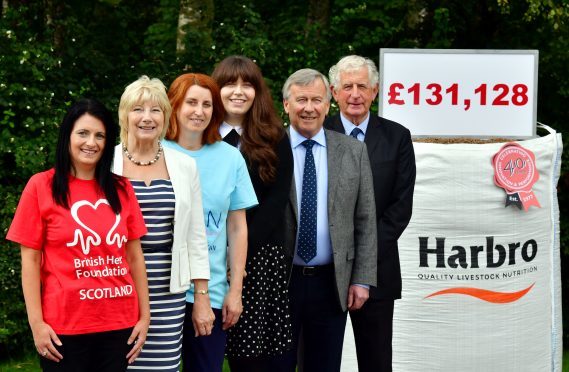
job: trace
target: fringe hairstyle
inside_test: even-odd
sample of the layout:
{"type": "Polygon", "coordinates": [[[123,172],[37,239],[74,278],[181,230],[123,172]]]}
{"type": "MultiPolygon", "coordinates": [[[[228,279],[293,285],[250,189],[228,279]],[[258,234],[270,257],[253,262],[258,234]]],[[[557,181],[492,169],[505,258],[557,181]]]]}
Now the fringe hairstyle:
{"type": "Polygon", "coordinates": [[[103,104],[94,99],[81,99],[71,106],[67,112],[60,127],[56,151],[55,168],[55,172],[52,183],[52,194],[55,203],[69,210],[69,174],[71,173],[73,166],[70,154],[70,137],[77,120],[84,115],[88,114],[100,120],[103,124],[105,128],[105,144],[102,155],[95,168],[95,178],[100,189],[105,196],[115,214],[119,214],[121,210],[121,206],[117,188],[123,189],[124,185],[119,177],[114,175],[111,171],[111,167],[114,155],[114,145],[116,141],[118,129],[112,115],[103,104]]]}
{"type": "Polygon", "coordinates": [[[230,56],[221,61],[216,67],[212,75],[220,87],[236,81],[240,78],[245,82],[251,83],[255,90],[255,96],[252,106],[245,115],[242,125],[243,130],[240,149],[250,163],[258,165],[258,170],[261,180],[266,183],[273,182],[276,176],[276,169],[279,160],[275,150],[278,143],[285,134],[281,120],[276,113],[271,95],[258,66],[249,58],[242,56],[230,56]]]}
{"type": "Polygon", "coordinates": [[[172,83],[168,91],[168,96],[172,109],[172,114],[170,117],[170,124],[166,133],[166,138],[177,142],[180,135],[180,126],[177,119],[177,114],[185,99],[188,90],[194,85],[207,89],[211,92],[213,110],[210,122],[204,131],[202,137],[202,144],[211,144],[221,140],[219,132],[219,128],[223,120],[224,113],[219,88],[215,81],[210,77],[206,75],[197,73],[187,73],[177,77],[172,83]]]}

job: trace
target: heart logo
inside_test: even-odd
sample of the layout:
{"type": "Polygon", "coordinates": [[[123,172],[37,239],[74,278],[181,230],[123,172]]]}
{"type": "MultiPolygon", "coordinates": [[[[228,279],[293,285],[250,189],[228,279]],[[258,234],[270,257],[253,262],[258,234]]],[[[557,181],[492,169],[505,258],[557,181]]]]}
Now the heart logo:
{"type": "MultiPolygon", "coordinates": [[[[94,204],[90,203],[89,201],[83,200],[74,203],[71,209],[71,214],[73,218],[82,228],[88,232],[88,235],[85,237],[82,229],[76,229],[74,233],[74,238],[73,242],[67,243],[67,247],[74,247],[80,244],[83,252],[86,256],[89,253],[92,246],[99,246],[101,243],[101,237],[79,217],[79,209],[83,207],[89,207],[95,211],[101,204],[110,205],[106,199],[100,199],[94,204]]],[[[121,218],[119,214],[115,214],[115,221],[113,225],[106,234],[105,240],[108,245],[116,244],[120,249],[127,240],[125,235],[122,236],[114,231],[120,223],[121,218]]]]}

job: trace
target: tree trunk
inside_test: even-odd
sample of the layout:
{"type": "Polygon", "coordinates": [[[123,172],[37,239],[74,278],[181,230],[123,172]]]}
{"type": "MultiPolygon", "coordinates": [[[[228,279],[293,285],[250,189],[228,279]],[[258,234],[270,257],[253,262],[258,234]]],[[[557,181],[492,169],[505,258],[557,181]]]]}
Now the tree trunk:
{"type": "Polygon", "coordinates": [[[64,6],[62,2],[57,0],[46,0],[45,4],[46,4],[45,10],[46,24],[47,28],[53,27],[54,31],[53,36],[53,41],[54,49],[57,54],[62,54],[62,49],[64,37],[64,31],[61,21],[63,17],[63,8],[64,6]]]}
{"type": "MultiPolygon", "coordinates": [[[[214,5],[213,0],[180,0],[180,9],[178,21],[177,38],[177,46],[176,48],[177,54],[182,54],[185,50],[185,37],[187,33],[187,29],[191,27],[193,30],[205,32],[209,40],[211,45],[211,26],[214,16],[214,5]]],[[[203,45],[199,47],[207,47],[203,45]]]]}
{"type": "Polygon", "coordinates": [[[307,27],[305,35],[307,36],[312,30],[315,25],[316,28],[316,36],[319,37],[321,30],[327,26],[329,22],[330,14],[330,0],[309,0],[309,9],[307,17],[307,27]]]}

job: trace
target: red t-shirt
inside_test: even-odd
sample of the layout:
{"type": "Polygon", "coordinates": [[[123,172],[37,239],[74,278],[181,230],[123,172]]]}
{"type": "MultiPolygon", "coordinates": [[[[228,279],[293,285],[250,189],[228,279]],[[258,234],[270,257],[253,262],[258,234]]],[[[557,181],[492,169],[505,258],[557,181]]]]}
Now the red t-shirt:
{"type": "Polygon", "coordinates": [[[8,234],[7,239],[28,247],[42,251],[41,275],[43,319],[59,334],[68,335],[100,332],[127,328],[135,325],[139,318],[138,299],[126,257],[126,241],[141,238],[147,231],[135,194],[129,182],[124,182],[124,190],[118,189],[122,210],[119,215],[115,215],[95,180],[83,180],[69,176],[69,210],[54,203],[51,190],[54,169],[33,175],[23,192],[8,234]]]}

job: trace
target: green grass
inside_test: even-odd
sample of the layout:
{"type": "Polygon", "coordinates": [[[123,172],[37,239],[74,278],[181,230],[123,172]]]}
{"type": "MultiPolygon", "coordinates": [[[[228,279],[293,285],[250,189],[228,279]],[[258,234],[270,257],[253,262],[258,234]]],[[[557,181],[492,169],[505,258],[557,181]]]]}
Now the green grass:
{"type": "MultiPolygon", "coordinates": [[[[21,360],[13,361],[8,361],[0,362],[0,372],[11,372],[15,371],[24,372],[36,372],[40,371],[39,364],[37,356],[33,355],[29,355],[21,360]]],[[[563,365],[562,372],[569,372],[569,350],[565,350],[563,358],[563,365]]],[[[226,361],[224,364],[223,372],[230,372],[230,371],[226,361]]]]}
{"type": "MultiPolygon", "coordinates": [[[[0,362],[0,372],[36,372],[41,371],[39,365],[39,361],[38,356],[32,354],[28,355],[20,360],[11,360],[0,362]]],[[[227,361],[224,362],[223,372],[231,372],[227,364],[227,361]]]]}
{"type": "Polygon", "coordinates": [[[38,356],[31,354],[20,360],[9,360],[0,362],[0,372],[9,372],[16,371],[29,372],[33,372],[40,371],[38,356]]]}

